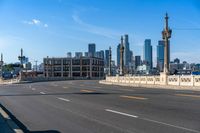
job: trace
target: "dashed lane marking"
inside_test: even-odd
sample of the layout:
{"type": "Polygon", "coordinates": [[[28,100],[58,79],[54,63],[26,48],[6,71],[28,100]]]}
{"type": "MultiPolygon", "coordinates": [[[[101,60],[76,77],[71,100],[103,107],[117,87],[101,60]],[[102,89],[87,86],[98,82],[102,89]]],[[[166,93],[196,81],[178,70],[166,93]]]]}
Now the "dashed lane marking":
{"type": "Polygon", "coordinates": [[[132,96],[122,95],[119,97],[124,98],[132,99],[141,100],[147,100],[148,98],[136,96],[132,96]]]}
{"type": "Polygon", "coordinates": [[[196,133],[200,133],[200,131],[197,130],[184,127],[171,124],[167,123],[154,120],[146,118],[142,118],[138,116],[129,114],[122,112],[117,111],[109,109],[105,109],[105,111],[117,114],[123,115],[128,117],[137,118],[141,120],[147,121],[155,123],[162,125],[165,125],[166,126],[175,128],[191,132],[196,133]]]}
{"type": "Polygon", "coordinates": [[[62,88],[66,89],[69,88],[65,86],[62,88]]]}
{"type": "Polygon", "coordinates": [[[64,101],[69,102],[70,100],[69,99],[61,98],[58,97],[58,99],[64,101]]]}
{"type": "Polygon", "coordinates": [[[125,113],[113,110],[107,109],[105,109],[105,111],[110,112],[117,114],[118,114],[130,117],[137,118],[138,118],[138,116],[125,113]]]}
{"type": "Polygon", "coordinates": [[[47,93],[43,92],[40,92],[40,94],[44,94],[43,95],[47,93]]]}
{"type": "Polygon", "coordinates": [[[177,96],[189,97],[196,98],[200,98],[200,95],[196,95],[188,94],[174,94],[177,96]]]}
{"type": "Polygon", "coordinates": [[[89,90],[80,90],[81,92],[85,92],[90,93],[95,91],[89,90]]]}

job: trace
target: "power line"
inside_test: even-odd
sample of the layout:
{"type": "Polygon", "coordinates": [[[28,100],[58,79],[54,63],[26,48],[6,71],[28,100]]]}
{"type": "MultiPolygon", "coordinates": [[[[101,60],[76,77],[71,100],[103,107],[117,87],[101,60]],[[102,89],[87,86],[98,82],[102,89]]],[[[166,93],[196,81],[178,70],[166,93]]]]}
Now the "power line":
{"type": "Polygon", "coordinates": [[[171,28],[174,30],[185,30],[198,31],[200,30],[200,28],[171,28]]]}

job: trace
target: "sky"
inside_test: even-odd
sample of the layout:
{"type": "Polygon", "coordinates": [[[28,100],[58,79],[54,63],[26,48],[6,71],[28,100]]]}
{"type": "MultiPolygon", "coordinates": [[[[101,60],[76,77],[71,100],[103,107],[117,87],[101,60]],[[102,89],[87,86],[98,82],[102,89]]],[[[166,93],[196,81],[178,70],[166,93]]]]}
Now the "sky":
{"type": "Polygon", "coordinates": [[[113,52],[113,59],[116,60],[116,50],[118,43],[119,45],[121,35],[128,34],[129,36],[130,48],[133,52],[134,55],[143,55],[143,47],[145,39],[151,39],[153,48],[153,60],[155,66],[156,60],[156,45],[158,45],[158,40],[162,40],[161,32],[164,27],[164,16],[167,11],[169,15],[169,25],[172,30],[171,47],[171,60],[178,57],[182,61],[186,61],[190,63],[200,63],[200,0],[0,0],[0,53],[3,53],[5,63],[18,62],[18,57],[20,54],[20,49],[23,48],[25,56],[27,56],[31,62],[38,60],[41,64],[44,57],[65,57],[67,52],[86,52],[88,49],[88,43],[96,43],[96,50],[107,50],[111,45],[113,52]]]}

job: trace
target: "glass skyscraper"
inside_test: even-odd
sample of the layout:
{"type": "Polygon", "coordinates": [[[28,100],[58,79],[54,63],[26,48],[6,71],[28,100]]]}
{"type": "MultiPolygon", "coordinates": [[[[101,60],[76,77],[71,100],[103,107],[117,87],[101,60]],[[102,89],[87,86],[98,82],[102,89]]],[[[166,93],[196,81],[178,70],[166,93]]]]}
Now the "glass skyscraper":
{"type": "Polygon", "coordinates": [[[92,43],[88,44],[88,53],[90,57],[94,57],[96,52],[96,47],[95,43],[92,43]]]}
{"type": "Polygon", "coordinates": [[[120,64],[120,43],[117,47],[117,65],[119,68],[120,64]]]}
{"type": "Polygon", "coordinates": [[[157,50],[157,68],[159,71],[163,71],[164,65],[164,45],[165,45],[163,40],[159,40],[161,41],[158,41],[157,50]]]}
{"type": "Polygon", "coordinates": [[[129,43],[128,35],[127,34],[123,36],[125,37],[124,40],[124,62],[125,66],[128,66],[131,61],[131,55],[129,54],[131,54],[130,50],[129,43]]]}
{"type": "Polygon", "coordinates": [[[150,39],[146,39],[144,43],[144,61],[146,65],[150,66],[150,70],[151,69],[153,68],[152,55],[152,49],[151,40],[150,39]]]}
{"type": "Polygon", "coordinates": [[[105,67],[109,67],[109,50],[105,50],[105,67]]]}

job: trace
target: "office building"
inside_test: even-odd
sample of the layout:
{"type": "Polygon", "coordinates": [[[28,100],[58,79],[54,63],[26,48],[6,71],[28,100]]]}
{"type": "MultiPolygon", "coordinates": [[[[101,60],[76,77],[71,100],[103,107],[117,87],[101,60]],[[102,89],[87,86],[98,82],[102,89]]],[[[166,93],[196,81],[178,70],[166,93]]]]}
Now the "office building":
{"type": "Polygon", "coordinates": [[[43,63],[44,61],[44,76],[47,77],[68,77],[75,78],[75,77],[79,78],[83,77],[96,78],[102,78],[104,75],[104,60],[100,58],[92,57],[71,58],[69,58],[63,57],[65,58],[44,58],[43,63]]]}
{"type": "Polygon", "coordinates": [[[151,70],[153,68],[152,55],[152,49],[151,40],[150,39],[146,39],[144,43],[144,63],[148,66],[150,67],[151,70]]]}
{"type": "Polygon", "coordinates": [[[103,50],[99,50],[101,51],[97,51],[95,54],[95,57],[104,59],[104,51],[103,50]]]}
{"type": "Polygon", "coordinates": [[[118,44],[117,47],[117,67],[121,66],[120,65],[120,44],[118,44]]]}
{"type": "Polygon", "coordinates": [[[131,61],[131,56],[130,53],[131,55],[129,44],[128,34],[127,36],[127,33],[124,37],[124,65],[127,67],[131,61]]]}
{"type": "Polygon", "coordinates": [[[96,52],[96,47],[95,43],[92,43],[88,44],[88,53],[90,57],[94,57],[96,52]]]}
{"type": "Polygon", "coordinates": [[[141,65],[141,56],[135,56],[135,69],[137,69],[137,67],[141,65]]]}
{"type": "Polygon", "coordinates": [[[71,52],[67,52],[67,57],[70,58],[72,57],[72,53],[71,52]]]}
{"type": "Polygon", "coordinates": [[[165,45],[163,40],[159,40],[161,41],[158,41],[157,50],[157,68],[161,73],[163,71],[164,67],[164,45],[165,45]]]}
{"type": "Polygon", "coordinates": [[[109,66],[109,50],[105,50],[105,67],[108,68],[109,66]]]}
{"type": "Polygon", "coordinates": [[[81,52],[75,52],[75,58],[79,58],[83,56],[83,53],[81,52]]]}

